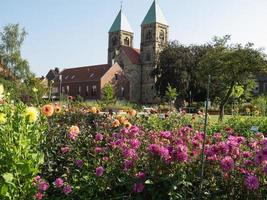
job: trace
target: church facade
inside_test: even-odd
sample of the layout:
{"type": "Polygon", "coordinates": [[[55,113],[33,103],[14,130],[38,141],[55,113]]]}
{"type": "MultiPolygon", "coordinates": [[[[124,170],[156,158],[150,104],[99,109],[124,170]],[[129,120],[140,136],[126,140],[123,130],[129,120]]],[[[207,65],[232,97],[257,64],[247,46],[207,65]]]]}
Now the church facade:
{"type": "Polygon", "coordinates": [[[134,37],[134,33],[129,23],[127,18],[121,9],[118,14],[109,30],[108,37],[108,49],[107,64],[90,66],[65,68],[61,71],[50,70],[46,76],[47,80],[53,83],[53,87],[54,95],[58,95],[63,93],[63,95],[80,96],[86,100],[101,98],[101,91],[106,83],[111,83],[114,87],[118,98],[125,99],[132,102],[143,103],[154,103],[158,102],[156,95],[155,84],[156,80],[150,75],[156,66],[158,55],[168,41],[168,28],[169,28],[161,9],[155,0],[154,0],[141,25],[141,40],[139,48],[134,48],[133,43],[134,37]]]}
{"type": "Polygon", "coordinates": [[[159,6],[156,1],[154,1],[144,19],[141,25],[141,36],[140,49],[133,48],[133,44],[134,34],[130,25],[121,9],[109,31],[108,58],[108,63],[111,65],[116,62],[122,67],[125,76],[130,84],[129,92],[130,96],[130,101],[146,103],[153,103],[157,102],[155,87],[155,78],[151,77],[151,73],[156,66],[158,55],[168,41],[168,24],[159,6]]]}

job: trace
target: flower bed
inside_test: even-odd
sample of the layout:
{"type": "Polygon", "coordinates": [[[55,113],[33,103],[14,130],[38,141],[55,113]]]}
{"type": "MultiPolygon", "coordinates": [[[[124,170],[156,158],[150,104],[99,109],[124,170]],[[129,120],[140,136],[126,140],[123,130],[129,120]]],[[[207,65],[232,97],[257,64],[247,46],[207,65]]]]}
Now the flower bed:
{"type": "MultiPolygon", "coordinates": [[[[201,158],[203,136],[203,115],[188,116],[183,112],[158,115],[138,116],[135,110],[130,110],[124,115],[100,114],[97,108],[77,107],[72,104],[64,106],[50,104],[44,105],[41,109],[30,107],[20,103],[15,105],[7,98],[0,101],[0,128],[1,132],[0,143],[0,173],[0,198],[5,199],[108,199],[196,199],[200,197],[204,199],[264,199],[267,194],[266,182],[267,168],[267,140],[262,133],[255,134],[247,131],[250,122],[254,125],[262,121],[257,118],[233,118],[224,124],[210,122],[204,151],[205,157],[205,170],[202,189],[199,188],[201,182],[200,178],[201,158]]],[[[261,130],[265,130],[265,123],[259,123],[261,130]]]]}
{"type": "Polygon", "coordinates": [[[258,134],[254,137],[246,137],[236,135],[231,128],[209,135],[205,147],[205,173],[202,190],[199,192],[200,176],[200,161],[201,145],[203,138],[203,132],[181,124],[174,125],[170,130],[152,130],[145,126],[141,126],[142,120],[132,116],[100,116],[96,114],[75,111],[66,115],[55,117],[51,121],[49,134],[47,138],[46,155],[46,161],[43,169],[42,180],[48,182],[50,186],[48,190],[42,193],[44,198],[53,199],[173,199],[196,199],[200,194],[203,198],[212,199],[216,197],[236,199],[262,199],[266,195],[267,151],[267,141],[262,134],[258,134]],[[139,126],[132,125],[128,122],[139,124],[139,126]]]}

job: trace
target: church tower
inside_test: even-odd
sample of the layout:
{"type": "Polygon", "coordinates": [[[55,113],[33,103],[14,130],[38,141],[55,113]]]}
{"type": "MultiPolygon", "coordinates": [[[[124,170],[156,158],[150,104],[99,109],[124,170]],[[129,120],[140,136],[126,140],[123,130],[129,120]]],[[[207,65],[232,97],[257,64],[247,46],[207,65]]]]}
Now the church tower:
{"type": "Polygon", "coordinates": [[[159,53],[168,42],[168,25],[166,20],[159,6],[155,0],[154,1],[142,23],[141,28],[141,50],[140,54],[142,65],[142,76],[141,95],[143,103],[156,103],[157,101],[155,98],[156,93],[155,86],[155,78],[151,77],[151,72],[155,69],[159,53]]]}
{"type": "Polygon", "coordinates": [[[108,53],[108,64],[111,65],[115,63],[119,52],[120,48],[122,45],[125,46],[133,47],[133,37],[134,35],[131,27],[125,15],[123,14],[122,9],[121,9],[118,14],[109,31],[108,53]]]}

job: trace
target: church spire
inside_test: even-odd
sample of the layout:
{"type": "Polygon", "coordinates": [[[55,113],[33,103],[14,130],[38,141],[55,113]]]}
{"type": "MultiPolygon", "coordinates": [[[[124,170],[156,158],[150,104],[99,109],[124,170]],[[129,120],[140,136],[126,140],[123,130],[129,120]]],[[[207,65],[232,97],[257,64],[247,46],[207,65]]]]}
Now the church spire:
{"type": "Polygon", "coordinates": [[[168,25],[168,24],[165,18],[161,9],[156,0],[154,0],[153,3],[150,8],[147,14],[142,23],[142,25],[152,24],[155,23],[160,23],[164,25],[168,25]]]}
{"type": "Polygon", "coordinates": [[[118,14],[109,31],[109,33],[115,32],[124,31],[128,32],[133,33],[133,31],[129,23],[127,18],[122,11],[122,2],[121,4],[121,8],[118,14]]]}

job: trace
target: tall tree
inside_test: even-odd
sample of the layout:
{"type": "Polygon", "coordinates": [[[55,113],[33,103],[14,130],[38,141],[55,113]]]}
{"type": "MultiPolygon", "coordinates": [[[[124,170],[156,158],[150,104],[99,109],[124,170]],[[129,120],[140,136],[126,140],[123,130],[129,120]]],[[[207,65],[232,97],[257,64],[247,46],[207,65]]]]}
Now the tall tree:
{"type": "Polygon", "coordinates": [[[159,96],[163,98],[166,93],[168,85],[175,87],[178,93],[177,100],[181,102],[189,97],[190,90],[192,94],[192,97],[196,100],[203,100],[205,93],[203,93],[204,90],[200,87],[196,78],[196,74],[199,60],[206,52],[210,45],[201,45],[199,46],[195,45],[187,46],[183,45],[176,41],[174,41],[169,43],[163,51],[159,55],[159,61],[156,68],[152,74],[157,78],[156,84],[156,88],[159,96]]]}
{"type": "Polygon", "coordinates": [[[22,79],[26,79],[31,73],[29,69],[29,65],[27,61],[21,57],[21,48],[25,38],[27,34],[24,28],[20,28],[19,24],[10,24],[5,26],[4,25],[3,31],[0,32],[0,54],[4,59],[4,63],[6,67],[10,69],[17,78],[22,79]]]}
{"type": "Polygon", "coordinates": [[[252,90],[253,83],[251,84],[255,79],[255,74],[265,71],[267,66],[266,63],[265,56],[262,51],[263,50],[253,48],[253,44],[249,43],[244,46],[240,44],[229,44],[230,36],[225,36],[221,38],[215,37],[213,41],[212,46],[202,58],[200,62],[199,61],[198,79],[202,85],[206,85],[208,75],[211,75],[211,97],[219,97],[219,102],[220,113],[219,120],[223,120],[224,113],[224,109],[229,99],[233,94],[234,90],[237,86],[241,87],[245,90],[252,90]]]}

